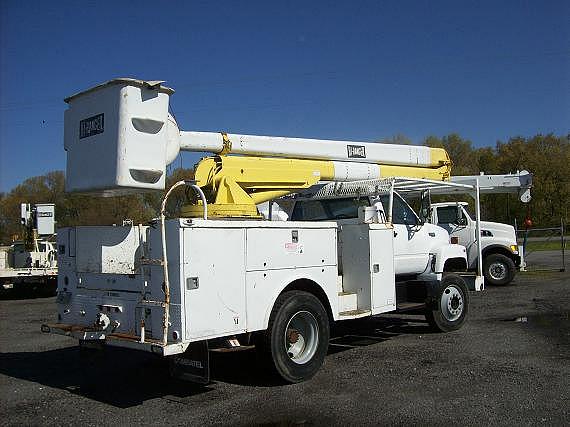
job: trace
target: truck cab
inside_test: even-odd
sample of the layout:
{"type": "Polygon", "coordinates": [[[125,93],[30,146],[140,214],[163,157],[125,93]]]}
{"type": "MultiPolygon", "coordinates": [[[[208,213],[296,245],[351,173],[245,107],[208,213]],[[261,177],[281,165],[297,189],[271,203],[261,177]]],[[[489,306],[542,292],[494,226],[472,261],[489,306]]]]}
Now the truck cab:
{"type": "MultiPolygon", "coordinates": [[[[484,221],[480,221],[483,267],[483,272],[487,283],[495,285],[506,285],[512,281],[517,270],[521,265],[521,256],[517,242],[514,227],[506,224],[484,221]]],[[[475,222],[468,210],[468,202],[445,202],[443,203],[432,203],[431,208],[431,222],[445,229],[451,237],[457,238],[458,243],[466,247],[468,263],[470,269],[476,268],[477,258],[477,243],[475,222]]]]}
{"type": "Polygon", "coordinates": [[[56,250],[53,243],[43,239],[34,239],[34,246],[32,250],[27,249],[25,243],[22,241],[18,241],[14,242],[11,248],[13,258],[12,267],[15,268],[52,268],[57,266],[56,250]]]}

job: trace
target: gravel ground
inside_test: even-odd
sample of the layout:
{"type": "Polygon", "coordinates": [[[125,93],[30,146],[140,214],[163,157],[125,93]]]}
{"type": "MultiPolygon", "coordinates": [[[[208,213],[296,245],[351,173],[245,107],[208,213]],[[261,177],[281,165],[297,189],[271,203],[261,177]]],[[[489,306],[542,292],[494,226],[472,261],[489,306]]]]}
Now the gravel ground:
{"type": "MultiPolygon", "coordinates": [[[[472,293],[469,320],[461,330],[446,334],[430,333],[421,317],[392,315],[351,322],[337,329],[324,365],[314,379],[301,384],[285,386],[274,384],[257,368],[256,359],[250,352],[212,355],[213,383],[204,387],[170,379],[164,362],[149,354],[109,349],[96,360],[82,361],[74,341],[68,338],[40,333],[40,323],[53,321],[56,298],[14,299],[5,295],[0,307],[0,425],[38,424],[77,425],[139,424],[314,425],[378,424],[449,425],[570,425],[570,273],[554,271],[519,274],[513,285],[472,293]]],[[[545,253],[540,261],[548,264],[549,254],[545,253]]]]}
{"type": "Polygon", "coordinates": [[[568,269],[570,268],[570,253],[567,249],[564,253],[564,258],[561,250],[557,250],[555,251],[534,251],[525,255],[525,260],[527,264],[527,270],[532,271],[542,270],[545,271],[557,271],[568,269]]]}

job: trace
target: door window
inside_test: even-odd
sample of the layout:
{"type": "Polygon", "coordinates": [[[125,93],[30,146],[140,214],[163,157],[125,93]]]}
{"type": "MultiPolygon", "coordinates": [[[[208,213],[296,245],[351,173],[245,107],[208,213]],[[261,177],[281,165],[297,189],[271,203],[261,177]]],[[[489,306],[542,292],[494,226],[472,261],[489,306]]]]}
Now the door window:
{"type": "MultiPolygon", "coordinates": [[[[406,202],[398,195],[394,194],[393,200],[392,219],[393,224],[418,225],[418,219],[416,215],[406,202]]],[[[384,208],[388,210],[389,204],[389,195],[381,195],[380,199],[384,208]]]]}
{"type": "Polygon", "coordinates": [[[457,206],[448,206],[444,207],[438,207],[437,215],[438,217],[438,224],[458,224],[458,211],[457,206]]]}

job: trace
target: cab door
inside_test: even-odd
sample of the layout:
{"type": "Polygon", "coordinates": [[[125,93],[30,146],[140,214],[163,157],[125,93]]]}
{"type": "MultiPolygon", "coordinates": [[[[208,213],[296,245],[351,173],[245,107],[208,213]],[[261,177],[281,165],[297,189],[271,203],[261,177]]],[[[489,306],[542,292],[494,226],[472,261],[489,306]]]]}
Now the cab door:
{"type": "MultiPolygon", "coordinates": [[[[394,251],[395,275],[404,275],[421,274],[429,268],[429,254],[432,242],[436,238],[435,233],[430,232],[429,228],[423,225],[415,213],[410,207],[398,194],[394,193],[392,211],[392,220],[394,227],[394,251]]],[[[389,205],[389,195],[384,195],[380,198],[385,210],[387,210],[389,205]]]]}
{"type": "Polygon", "coordinates": [[[458,204],[459,205],[439,206],[437,208],[437,225],[445,229],[452,236],[458,238],[458,243],[468,248],[475,240],[474,228],[471,219],[469,215],[462,206],[458,204]],[[460,219],[458,214],[460,209],[462,213],[463,219],[460,219]]]}

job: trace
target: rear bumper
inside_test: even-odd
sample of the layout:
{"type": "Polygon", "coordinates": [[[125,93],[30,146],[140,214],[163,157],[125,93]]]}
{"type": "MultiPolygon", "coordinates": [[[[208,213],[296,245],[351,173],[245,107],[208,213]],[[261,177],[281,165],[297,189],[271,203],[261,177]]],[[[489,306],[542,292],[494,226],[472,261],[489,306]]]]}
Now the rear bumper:
{"type": "Polygon", "coordinates": [[[67,336],[80,340],[98,342],[111,346],[134,349],[149,352],[163,356],[168,356],[183,353],[185,352],[189,344],[188,342],[167,343],[166,345],[159,341],[146,339],[142,341],[140,337],[119,333],[111,333],[109,334],[104,331],[94,330],[91,328],[78,325],[74,325],[59,323],[52,323],[48,324],[42,324],[41,331],[45,333],[50,333],[67,336]]]}

